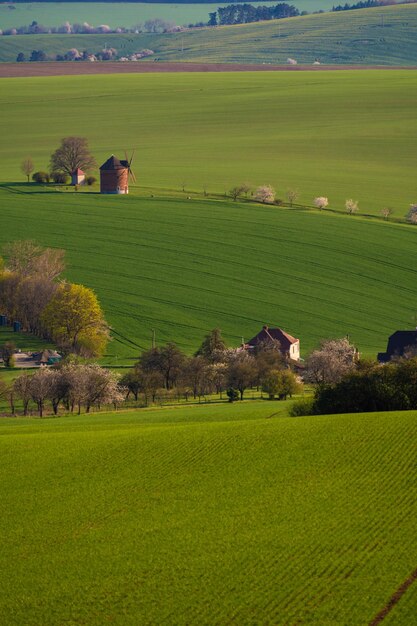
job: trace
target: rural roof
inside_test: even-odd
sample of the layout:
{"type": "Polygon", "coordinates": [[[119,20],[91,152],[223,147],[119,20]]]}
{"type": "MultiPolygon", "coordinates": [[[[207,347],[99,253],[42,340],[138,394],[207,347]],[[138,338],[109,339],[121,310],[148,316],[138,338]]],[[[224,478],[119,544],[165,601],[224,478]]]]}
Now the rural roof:
{"type": "Polygon", "coordinates": [[[83,175],[85,174],[84,171],[79,168],[77,168],[77,169],[73,171],[72,175],[83,175]]]}
{"type": "Polygon", "coordinates": [[[411,331],[397,331],[389,337],[386,353],[378,353],[378,360],[381,362],[385,362],[390,360],[392,356],[402,356],[407,349],[407,348],[417,346],[417,330],[411,331]]]}
{"type": "Polygon", "coordinates": [[[120,160],[116,157],[113,155],[98,169],[103,170],[113,170],[124,169],[128,168],[128,162],[125,160],[120,160]]]}
{"type": "Polygon", "coordinates": [[[282,350],[289,350],[290,346],[298,342],[300,339],[295,338],[279,328],[269,328],[268,326],[264,326],[260,332],[248,342],[248,346],[256,346],[259,342],[278,341],[282,350]]]}

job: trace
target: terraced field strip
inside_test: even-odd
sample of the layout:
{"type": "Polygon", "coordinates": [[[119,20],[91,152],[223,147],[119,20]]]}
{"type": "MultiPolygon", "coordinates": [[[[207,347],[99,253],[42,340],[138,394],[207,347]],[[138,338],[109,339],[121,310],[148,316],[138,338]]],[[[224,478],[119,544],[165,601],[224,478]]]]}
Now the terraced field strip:
{"type": "MultiPolygon", "coordinates": [[[[132,27],[149,19],[161,18],[168,21],[172,20],[179,25],[203,21],[207,23],[209,12],[216,11],[219,5],[214,3],[185,3],[101,2],[48,2],[12,3],[0,4],[0,23],[3,30],[10,28],[31,24],[34,20],[43,25],[51,27],[60,25],[67,21],[71,23],[79,23],[88,22],[93,25],[106,24],[115,28],[120,26],[132,27]]],[[[330,10],[333,5],[333,0],[292,0],[292,4],[298,7],[300,11],[330,10]]],[[[261,2],[253,2],[254,5],[275,5],[269,0],[265,0],[261,2]]]]}
{"type": "Polygon", "coordinates": [[[58,54],[64,54],[72,47],[92,53],[97,53],[106,46],[115,48],[120,55],[128,55],[145,48],[154,50],[155,54],[152,58],[158,61],[192,61],[202,63],[231,63],[286,64],[289,57],[301,64],[312,65],[316,60],[325,65],[417,65],[417,53],[415,43],[415,30],[417,23],[417,8],[415,4],[408,4],[351,11],[333,12],[265,22],[208,28],[189,29],[180,33],[157,34],[132,34],[72,35],[50,34],[0,37],[0,61],[15,61],[18,53],[22,52],[29,58],[32,50],[42,49],[53,58],[58,54]]]}
{"type": "MultiPolygon", "coordinates": [[[[1,611],[8,623],[51,624],[72,621],[94,625],[110,619],[116,626],[143,623],[210,624],[235,622],[244,625],[256,623],[346,624],[370,623],[398,585],[413,569],[412,544],[415,532],[416,496],[415,468],[417,412],[270,420],[271,402],[259,402],[240,405],[100,414],[54,420],[2,420],[0,424],[1,468],[1,495],[6,513],[0,522],[5,548],[0,555],[1,611]]],[[[413,619],[413,606],[400,603],[391,610],[396,626],[409,626],[413,619]]]]}

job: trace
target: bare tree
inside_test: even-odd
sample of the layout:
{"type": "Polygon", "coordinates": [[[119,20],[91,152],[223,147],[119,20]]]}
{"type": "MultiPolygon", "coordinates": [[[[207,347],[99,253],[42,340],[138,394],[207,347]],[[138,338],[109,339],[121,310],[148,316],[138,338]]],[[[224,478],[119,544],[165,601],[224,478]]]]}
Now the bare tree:
{"type": "Polygon", "coordinates": [[[30,386],[31,398],[37,405],[39,413],[39,417],[43,417],[43,413],[45,401],[51,397],[52,388],[56,381],[55,380],[56,377],[54,372],[48,368],[44,367],[36,371],[36,373],[30,378],[30,386]]]}
{"type": "Polygon", "coordinates": [[[256,201],[269,204],[275,202],[275,190],[271,186],[267,185],[262,185],[257,188],[255,192],[255,196],[254,196],[256,201]]]}
{"type": "Polygon", "coordinates": [[[88,171],[92,169],[96,166],[96,162],[89,150],[87,139],[83,137],[66,137],[61,140],[61,145],[51,156],[51,171],[59,171],[67,173],[70,176],[78,168],[88,171]]]}
{"type": "Polygon", "coordinates": [[[294,202],[298,199],[299,195],[299,194],[298,190],[289,188],[286,193],[286,195],[291,207],[292,207],[294,202]]]}
{"type": "Polygon", "coordinates": [[[348,199],[345,202],[345,208],[348,214],[352,215],[353,214],[359,211],[358,200],[348,199]]]}
{"type": "Polygon", "coordinates": [[[328,199],[329,198],[321,196],[323,197],[316,197],[314,200],[314,205],[321,210],[327,207],[329,203],[328,199]]]}
{"type": "Polygon", "coordinates": [[[31,181],[30,180],[30,176],[34,170],[34,164],[31,158],[32,157],[27,157],[22,161],[21,166],[21,170],[23,173],[27,178],[27,182],[31,181]]]}
{"type": "Polygon", "coordinates": [[[383,219],[388,219],[392,214],[393,213],[393,209],[389,207],[384,207],[381,211],[381,215],[385,218],[383,219]]]}

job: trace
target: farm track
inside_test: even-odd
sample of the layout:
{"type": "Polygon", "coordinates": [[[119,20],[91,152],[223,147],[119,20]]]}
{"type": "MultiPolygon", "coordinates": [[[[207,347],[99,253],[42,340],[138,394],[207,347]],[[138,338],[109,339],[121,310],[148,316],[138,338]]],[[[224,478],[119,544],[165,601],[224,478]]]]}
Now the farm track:
{"type": "Polygon", "coordinates": [[[415,66],[339,65],[300,65],[294,66],[286,65],[227,63],[164,62],[123,63],[117,62],[90,63],[70,62],[61,63],[53,62],[43,63],[0,63],[0,78],[85,75],[127,74],[156,73],[201,72],[294,72],[313,72],[351,70],[417,70],[415,66]]]}

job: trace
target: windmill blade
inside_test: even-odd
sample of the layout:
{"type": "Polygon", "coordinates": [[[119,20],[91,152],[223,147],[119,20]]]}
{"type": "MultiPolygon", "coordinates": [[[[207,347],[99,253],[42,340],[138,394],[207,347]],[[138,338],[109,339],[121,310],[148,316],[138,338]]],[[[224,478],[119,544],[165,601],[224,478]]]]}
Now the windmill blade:
{"type": "Polygon", "coordinates": [[[128,164],[129,162],[128,155],[126,150],[124,150],[125,158],[125,160],[128,164]]]}
{"type": "Polygon", "coordinates": [[[136,183],[136,178],[131,168],[129,166],[129,174],[131,177],[134,183],[136,183]]]}
{"type": "Polygon", "coordinates": [[[129,167],[131,166],[135,152],[135,148],[134,150],[133,148],[132,153],[129,163],[129,167]]]}

